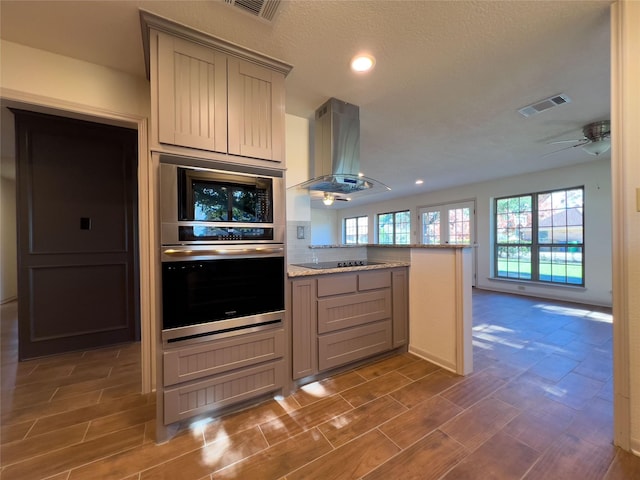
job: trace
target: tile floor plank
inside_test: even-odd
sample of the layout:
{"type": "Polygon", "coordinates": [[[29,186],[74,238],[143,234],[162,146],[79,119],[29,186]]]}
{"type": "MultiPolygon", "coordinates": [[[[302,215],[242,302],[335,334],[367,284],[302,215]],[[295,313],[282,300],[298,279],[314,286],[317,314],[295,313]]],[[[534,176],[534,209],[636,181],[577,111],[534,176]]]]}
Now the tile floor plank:
{"type": "MultiPolygon", "coordinates": [[[[238,462],[216,472],[211,475],[212,480],[232,479],[273,480],[283,477],[318,458],[332,450],[331,446],[318,430],[313,429],[287,439],[253,456],[238,462]]],[[[143,476],[140,480],[152,480],[143,476]]]]}
{"type": "Polygon", "coordinates": [[[231,435],[222,435],[216,440],[169,461],[162,463],[142,472],[140,476],[141,480],[178,479],[197,479],[265,450],[268,446],[258,427],[231,435]]]}
{"type": "Polygon", "coordinates": [[[389,396],[384,396],[363,405],[348,412],[338,416],[318,426],[318,428],[335,449],[336,448],[406,411],[407,409],[389,396]]]}
{"type": "Polygon", "coordinates": [[[332,451],[290,474],[287,475],[287,480],[347,480],[360,478],[373,470],[396,454],[401,450],[377,430],[372,430],[332,451]]]}
{"type": "Polygon", "coordinates": [[[437,480],[466,456],[468,452],[463,446],[439,430],[436,430],[410,447],[405,449],[378,468],[363,477],[363,480],[386,480],[391,479],[414,480],[437,480]]]}
{"type": "Polygon", "coordinates": [[[433,396],[394,418],[381,425],[379,429],[393,441],[402,448],[406,448],[445,423],[463,411],[463,409],[443,398],[439,396],[433,396]]]}
{"type": "Polygon", "coordinates": [[[499,432],[457,465],[444,476],[441,480],[474,480],[478,479],[489,480],[497,480],[520,479],[529,469],[538,458],[538,452],[505,433],[499,432]]]}
{"type": "Polygon", "coordinates": [[[351,410],[351,406],[339,395],[334,395],[293,411],[286,415],[267,422],[260,425],[262,431],[269,444],[273,445],[286,439],[294,436],[305,430],[312,428],[344,413],[351,410]]]}

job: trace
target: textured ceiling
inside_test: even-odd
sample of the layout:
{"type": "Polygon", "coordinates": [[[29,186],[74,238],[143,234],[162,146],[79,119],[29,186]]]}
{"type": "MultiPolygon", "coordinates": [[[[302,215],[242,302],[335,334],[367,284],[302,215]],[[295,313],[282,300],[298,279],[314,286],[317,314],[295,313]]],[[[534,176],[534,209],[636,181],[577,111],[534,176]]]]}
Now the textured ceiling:
{"type": "Polygon", "coordinates": [[[138,8],[144,9],[294,65],[286,81],[288,113],[312,119],[314,110],[331,96],[361,106],[361,168],[366,175],[383,181],[392,187],[391,197],[594,160],[579,148],[570,148],[552,155],[545,155],[564,146],[548,145],[548,141],[581,137],[582,125],[610,117],[609,1],[312,1],[283,1],[272,24],[257,20],[220,1],[1,1],[0,6],[1,38],[143,76],[144,69],[138,8]],[[573,102],[527,119],[516,113],[518,108],[559,93],[569,94],[573,102]],[[349,58],[362,50],[373,54],[378,62],[369,75],[355,75],[348,70],[349,58]],[[413,185],[416,177],[426,180],[422,186],[413,185]]]}

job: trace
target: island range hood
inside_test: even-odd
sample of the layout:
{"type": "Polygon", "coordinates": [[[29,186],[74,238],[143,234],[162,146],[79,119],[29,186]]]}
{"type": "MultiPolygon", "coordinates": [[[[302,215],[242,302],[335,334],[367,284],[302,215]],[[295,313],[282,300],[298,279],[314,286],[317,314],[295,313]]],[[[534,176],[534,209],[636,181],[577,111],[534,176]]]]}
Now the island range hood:
{"type": "Polygon", "coordinates": [[[326,199],[347,201],[363,195],[390,190],[389,186],[360,174],[360,134],[359,107],[337,99],[331,98],[315,111],[314,163],[314,174],[313,178],[293,187],[309,190],[312,196],[323,198],[325,205],[329,205],[326,199]]]}

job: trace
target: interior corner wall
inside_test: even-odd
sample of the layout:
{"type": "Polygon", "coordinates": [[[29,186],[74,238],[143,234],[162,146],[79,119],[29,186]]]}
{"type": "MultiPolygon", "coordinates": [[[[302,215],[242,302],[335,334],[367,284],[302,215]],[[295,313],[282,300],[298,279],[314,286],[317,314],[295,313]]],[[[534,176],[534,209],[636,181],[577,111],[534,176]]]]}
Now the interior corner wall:
{"type": "Polygon", "coordinates": [[[526,284],[526,295],[607,306],[612,305],[612,277],[611,254],[612,250],[611,229],[611,176],[610,159],[604,158],[587,163],[500,179],[406,197],[391,199],[379,203],[339,210],[337,225],[341,224],[343,218],[369,214],[370,229],[377,213],[410,209],[412,226],[411,243],[419,243],[418,220],[418,207],[472,200],[476,200],[477,288],[521,294],[520,283],[492,279],[492,200],[497,197],[580,186],[585,187],[585,288],[553,286],[541,286],[526,284]]]}

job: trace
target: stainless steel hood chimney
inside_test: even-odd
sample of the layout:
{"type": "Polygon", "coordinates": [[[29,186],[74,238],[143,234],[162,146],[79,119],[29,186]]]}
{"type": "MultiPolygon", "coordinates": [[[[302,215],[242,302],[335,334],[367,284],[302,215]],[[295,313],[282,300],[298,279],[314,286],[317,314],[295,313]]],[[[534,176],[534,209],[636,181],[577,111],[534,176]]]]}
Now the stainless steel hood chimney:
{"type": "Polygon", "coordinates": [[[347,200],[364,194],[391,190],[388,186],[360,174],[360,134],[359,107],[334,98],[333,97],[315,111],[315,121],[314,178],[293,187],[306,189],[312,192],[322,192],[325,198],[329,195],[338,200],[347,200]]]}

